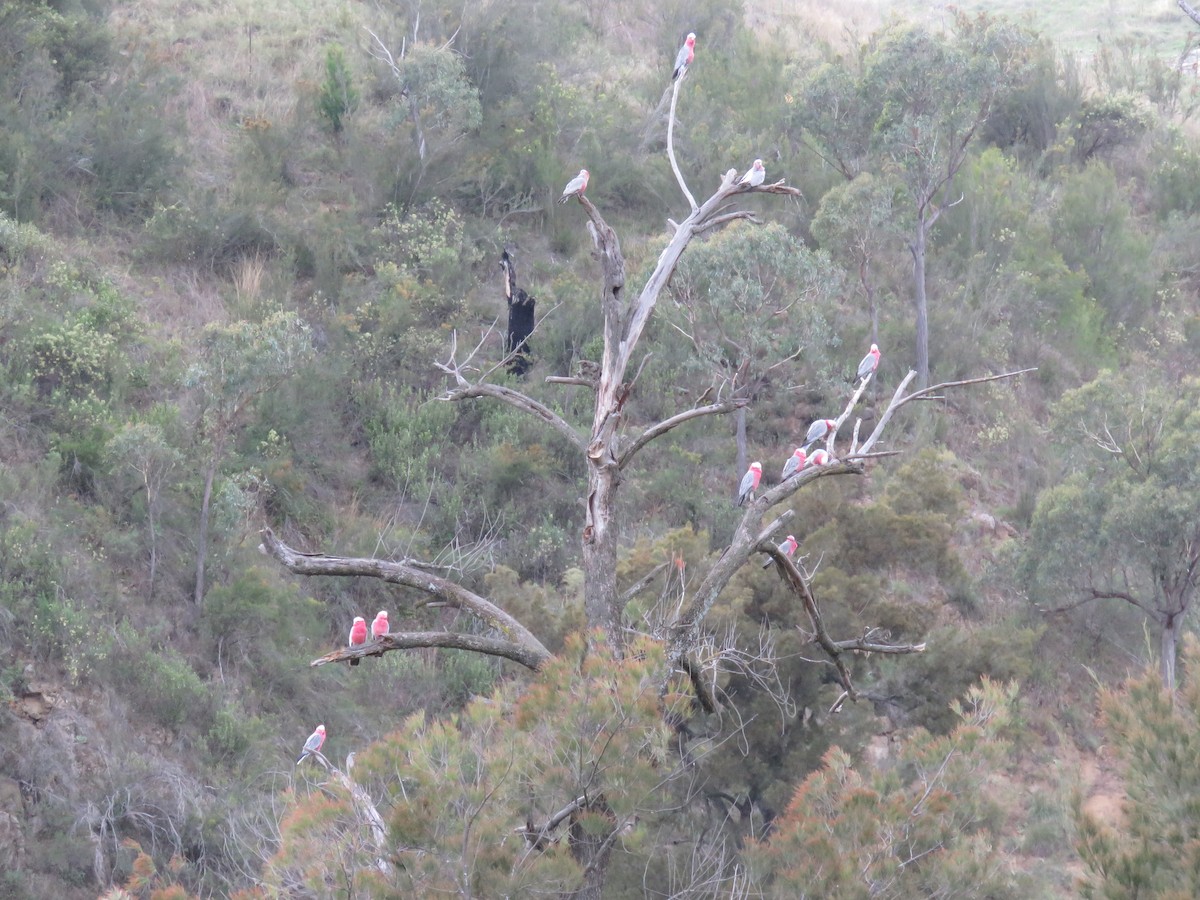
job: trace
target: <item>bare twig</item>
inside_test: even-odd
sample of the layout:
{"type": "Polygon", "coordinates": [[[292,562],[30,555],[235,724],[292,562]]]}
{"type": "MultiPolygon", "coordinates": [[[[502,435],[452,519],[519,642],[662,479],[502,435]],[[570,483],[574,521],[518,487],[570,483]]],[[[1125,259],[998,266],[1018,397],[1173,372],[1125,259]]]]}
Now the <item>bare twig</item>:
{"type": "Polygon", "coordinates": [[[744,398],[735,398],[729,400],[687,410],[659,422],[647,429],[619,454],[618,466],[623,469],[644,446],[661,435],[686,422],[705,416],[725,413],[747,404],[748,400],[744,398]]]}
{"type": "Polygon", "coordinates": [[[673,144],[673,133],[676,115],[676,105],[680,89],[686,77],[686,72],[674,81],[669,113],[667,137],[667,153],[674,174],[693,214],[695,213],[698,207],[695,199],[688,188],[676,160],[673,144]]]}

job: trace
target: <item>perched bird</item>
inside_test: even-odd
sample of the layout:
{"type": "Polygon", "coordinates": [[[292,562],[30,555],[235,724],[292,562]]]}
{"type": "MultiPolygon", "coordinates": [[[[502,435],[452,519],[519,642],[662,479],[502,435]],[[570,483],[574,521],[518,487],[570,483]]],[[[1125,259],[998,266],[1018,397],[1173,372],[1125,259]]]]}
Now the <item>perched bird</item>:
{"type": "Polygon", "coordinates": [[[761,186],[765,179],[765,168],[761,159],[756,159],[751,167],[742,177],[738,182],[738,185],[747,185],[753,187],[761,186]]]}
{"type": "Polygon", "coordinates": [[[380,610],[374,619],[371,626],[371,637],[376,640],[389,633],[390,627],[386,610],[380,610]]]}
{"type": "MultiPolygon", "coordinates": [[[[364,617],[358,616],[354,618],[351,630],[349,635],[348,646],[352,648],[365,644],[367,637],[367,627],[364,617]]],[[[358,666],[362,659],[357,658],[353,658],[349,661],[351,666],[358,666]]]]}
{"type": "Polygon", "coordinates": [[[812,466],[817,467],[829,464],[832,460],[831,455],[822,449],[818,449],[807,460],[807,466],[812,466]]]}
{"type": "Polygon", "coordinates": [[[692,62],[694,58],[694,49],[696,38],[695,33],[689,33],[686,38],[677,55],[675,62],[672,79],[676,80],[685,74],[688,67],[692,62]]]}
{"type": "Polygon", "coordinates": [[[781,476],[781,481],[785,481],[792,475],[799,471],[804,466],[806,459],[806,452],[803,447],[797,447],[792,456],[788,459],[783,468],[781,476]]]}
{"type": "Polygon", "coordinates": [[[303,751],[296,763],[297,765],[311,754],[320,751],[326,736],[326,730],[324,724],[319,724],[314,731],[308,738],[303,747],[303,751]]]}
{"type": "Polygon", "coordinates": [[[836,421],[829,419],[820,419],[813,422],[808,429],[805,440],[805,451],[814,444],[823,439],[829,434],[830,430],[836,426],[836,421]]]}
{"type": "Polygon", "coordinates": [[[739,507],[743,505],[747,497],[752,497],[754,492],[759,485],[761,479],[762,469],[761,463],[756,461],[751,463],[740,484],[739,489],[739,495],[737,503],[739,507]]]}
{"type": "Polygon", "coordinates": [[[860,381],[876,371],[879,363],[881,354],[877,344],[872,343],[869,351],[859,364],[857,371],[857,377],[860,381]]]}
{"type": "MultiPolygon", "coordinates": [[[[784,541],[778,545],[778,549],[785,557],[791,557],[799,546],[793,535],[788,535],[784,541]]],[[[767,561],[763,563],[762,568],[766,569],[775,561],[768,557],[767,561]]]]}
{"type": "Polygon", "coordinates": [[[564,189],[562,195],[559,199],[559,203],[566,203],[573,196],[578,196],[582,197],[588,184],[589,177],[589,173],[587,169],[581,169],[578,175],[569,182],[564,189]]]}

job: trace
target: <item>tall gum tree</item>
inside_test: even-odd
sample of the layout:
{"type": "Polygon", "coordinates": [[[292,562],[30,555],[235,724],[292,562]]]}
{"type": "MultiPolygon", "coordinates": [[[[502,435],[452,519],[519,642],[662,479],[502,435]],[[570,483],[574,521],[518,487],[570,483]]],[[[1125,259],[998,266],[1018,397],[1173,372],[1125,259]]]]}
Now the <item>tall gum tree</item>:
{"type": "Polygon", "coordinates": [[[1200,578],[1200,451],[1195,439],[1200,425],[1200,381],[1191,377],[1176,385],[1156,384],[1141,373],[1117,375],[1108,371],[1094,382],[1065,395],[1055,411],[1055,430],[1068,452],[1068,477],[1038,497],[1023,568],[1033,599],[1051,616],[1096,603],[1123,603],[1139,611],[1158,631],[1160,676],[1165,687],[1174,689],[1176,648],[1200,578]]]}
{"type": "Polygon", "coordinates": [[[1026,32],[983,15],[973,18],[959,13],[952,36],[919,27],[896,28],[874,41],[853,60],[830,63],[818,70],[805,86],[793,122],[804,131],[808,145],[849,181],[868,170],[896,185],[902,198],[895,207],[907,234],[904,241],[913,263],[912,295],[915,333],[915,363],[920,387],[928,385],[930,374],[927,263],[930,235],[941,214],[959,200],[954,195],[955,179],[997,101],[1023,72],[1032,42],[1026,32]]]}

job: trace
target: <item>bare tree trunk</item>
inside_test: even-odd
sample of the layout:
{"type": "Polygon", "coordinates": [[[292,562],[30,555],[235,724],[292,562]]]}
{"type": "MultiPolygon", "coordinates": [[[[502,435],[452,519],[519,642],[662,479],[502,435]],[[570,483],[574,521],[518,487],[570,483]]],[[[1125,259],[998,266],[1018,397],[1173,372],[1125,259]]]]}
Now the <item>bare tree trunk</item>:
{"type": "Polygon", "coordinates": [[[584,602],[586,618],[590,628],[601,628],[616,649],[623,645],[623,632],[620,626],[620,611],[617,587],[617,561],[620,530],[615,508],[617,489],[621,476],[609,445],[602,445],[600,458],[589,457],[588,523],[585,528],[582,549],[585,580],[584,602]]]}
{"type": "Polygon", "coordinates": [[[918,219],[910,250],[913,256],[914,298],[916,317],[916,368],[918,375],[918,388],[928,387],[930,374],[928,338],[928,320],[925,265],[926,257],[927,222],[922,214],[918,219]]]}
{"type": "Polygon", "coordinates": [[[747,455],[746,408],[740,405],[735,412],[736,442],[737,457],[736,472],[741,473],[745,472],[749,465],[747,455]]]}
{"type": "Polygon", "coordinates": [[[1179,625],[1182,615],[1166,613],[1161,625],[1160,644],[1160,672],[1164,686],[1169,691],[1174,692],[1176,684],[1176,653],[1179,634],[1179,625]]]}
{"type": "Polygon", "coordinates": [[[153,599],[154,587],[156,579],[157,557],[157,536],[155,514],[155,508],[157,501],[157,492],[152,493],[147,482],[147,509],[150,550],[149,584],[147,594],[148,599],[153,599]]]}
{"type": "Polygon", "coordinates": [[[211,499],[216,472],[223,452],[224,435],[221,435],[214,443],[213,450],[205,476],[205,484],[203,493],[197,542],[197,561],[194,598],[194,602],[198,606],[202,603],[205,591],[205,570],[211,499]]]}

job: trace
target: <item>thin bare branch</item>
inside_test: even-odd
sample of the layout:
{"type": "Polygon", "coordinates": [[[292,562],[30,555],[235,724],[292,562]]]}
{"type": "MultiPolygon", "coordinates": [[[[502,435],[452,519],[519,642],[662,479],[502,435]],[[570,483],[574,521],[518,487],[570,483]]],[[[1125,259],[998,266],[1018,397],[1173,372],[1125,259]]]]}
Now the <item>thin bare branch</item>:
{"type": "Polygon", "coordinates": [[[673,143],[673,134],[676,115],[676,108],[679,91],[686,77],[686,72],[674,81],[669,113],[667,137],[667,154],[674,174],[693,214],[698,208],[695,198],[689,190],[677,163],[673,143]]]}
{"type": "Polygon", "coordinates": [[[597,389],[597,380],[578,376],[546,376],[544,380],[549,384],[561,384],[587,387],[593,390],[597,389]]]}
{"type": "Polygon", "coordinates": [[[658,575],[671,565],[671,561],[667,561],[656,566],[645,575],[623,592],[621,596],[622,604],[626,604],[634,597],[647,587],[654,579],[658,575]]]}
{"type": "Polygon", "coordinates": [[[1046,614],[1056,614],[1070,611],[1098,600],[1109,599],[1119,599],[1141,610],[1152,619],[1157,621],[1161,612],[1146,604],[1128,592],[1115,590],[1100,590],[1093,588],[1087,588],[1086,595],[1075,601],[1061,606],[1044,608],[1040,611],[1046,614]]]}
{"type": "Polygon", "coordinates": [[[834,641],[834,646],[840,650],[848,650],[860,652],[888,654],[907,654],[924,652],[927,647],[925,641],[918,644],[902,644],[880,643],[869,640],[866,636],[858,638],[834,641]]]}
{"type": "MultiPolygon", "coordinates": [[[[468,383],[459,387],[449,389],[442,399],[453,402],[476,398],[489,397],[498,400],[532,415],[549,425],[557,432],[571,443],[574,448],[581,452],[587,450],[584,440],[576,429],[543,404],[520,392],[504,386],[484,382],[473,384],[468,383]]],[[[453,372],[448,367],[438,364],[445,371],[453,372]]]]}
{"type": "Polygon", "coordinates": [[[869,453],[893,414],[906,404],[912,401],[926,398],[948,388],[1004,380],[1037,371],[1036,366],[1001,374],[941,383],[915,391],[911,394],[905,395],[903,393],[907,386],[916,375],[915,371],[910,371],[901,382],[876,426],[861,448],[861,453],[869,453]]]}
{"type": "Polygon", "coordinates": [[[737,220],[746,220],[756,224],[760,222],[756,215],[751,211],[747,210],[738,210],[713,217],[701,226],[696,228],[696,233],[699,234],[724,225],[737,220]]]}
{"type": "Polygon", "coordinates": [[[739,407],[747,405],[749,401],[743,397],[728,400],[700,407],[695,407],[659,422],[647,429],[618,455],[618,467],[623,469],[644,446],[661,435],[686,422],[702,417],[730,412],[739,407]]]}
{"type": "Polygon", "coordinates": [[[1200,26],[1200,11],[1199,11],[1185,0],[1177,0],[1178,5],[1183,12],[1187,15],[1200,26]]]}

